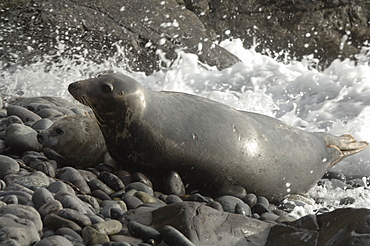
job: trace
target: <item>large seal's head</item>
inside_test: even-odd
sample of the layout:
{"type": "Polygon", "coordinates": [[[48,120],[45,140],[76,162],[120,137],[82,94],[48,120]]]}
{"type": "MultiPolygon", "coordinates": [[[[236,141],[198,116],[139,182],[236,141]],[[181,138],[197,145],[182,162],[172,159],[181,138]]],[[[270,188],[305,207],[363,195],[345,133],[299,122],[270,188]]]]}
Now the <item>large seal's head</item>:
{"type": "Polygon", "coordinates": [[[90,107],[93,111],[100,126],[104,128],[110,126],[115,125],[120,122],[124,122],[128,124],[133,116],[132,111],[137,113],[144,109],[146,104],[145,98],[146,90],[137,82],[133,79],[122,74],[114,73],[107,74],[101,75],[99,77],[75,82],[69,85],[68,89],[72,96],[81,103],[90,107]]]}

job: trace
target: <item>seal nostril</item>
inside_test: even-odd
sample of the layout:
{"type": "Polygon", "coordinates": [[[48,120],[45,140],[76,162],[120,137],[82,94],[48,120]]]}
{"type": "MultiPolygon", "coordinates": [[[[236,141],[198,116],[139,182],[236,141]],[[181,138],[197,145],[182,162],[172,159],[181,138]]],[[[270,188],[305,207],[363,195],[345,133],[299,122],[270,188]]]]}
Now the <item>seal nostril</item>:
{"type": "Polygon", "coordinates": [[[44,140],[44,138],[40,133],[37,135],[37,139],[40,144],[42,144],[44,140]]]}

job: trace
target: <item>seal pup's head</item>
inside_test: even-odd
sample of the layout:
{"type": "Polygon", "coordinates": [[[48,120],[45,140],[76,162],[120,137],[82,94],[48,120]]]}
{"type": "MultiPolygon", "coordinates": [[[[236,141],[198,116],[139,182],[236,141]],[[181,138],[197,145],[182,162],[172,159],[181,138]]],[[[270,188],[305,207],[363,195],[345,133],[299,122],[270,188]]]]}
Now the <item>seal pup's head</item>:
{"type": "Polygon", "coordinates": [[[37,137],[38,141],[42,144],[44,148],[52,150],[65,159],[65,163],[57,163],[63,165],[76,165],[86,167],[96,165],[103,162],[106,151],[105,143],[101,132],[97,124],[90,117],[82,115],[72,115],[63,117],[54,122],[49,128],[39,133],[37,137]]]}
{"type": "Polygon", "coordinates": [[[102,74],[96,78],[89,79],[75,82],[69,85],[68,89],[70,93],[76,100],[92,109],[100,126],[102,127],[123,122],[129,124],[133,116],[133,111],[136,115],[146,108],[146,98],[147,90],[138,83],[138,82],[131,78],[122,74],[116,73],[102,74]]]}

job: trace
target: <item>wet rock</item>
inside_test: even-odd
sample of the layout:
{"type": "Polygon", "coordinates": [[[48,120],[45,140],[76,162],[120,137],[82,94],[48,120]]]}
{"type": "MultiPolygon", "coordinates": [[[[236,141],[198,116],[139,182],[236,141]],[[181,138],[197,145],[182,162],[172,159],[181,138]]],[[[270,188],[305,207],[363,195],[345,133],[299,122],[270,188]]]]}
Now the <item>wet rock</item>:
{"type": "Polygon", "coordinates": [[[101,190],[97,189],[93,191],[92,190],[91,195],[98,199],[103,200],[111,200],[111,198],[108,194],[101,190]]]}
{"type": "Polygon", "coordinates": [[[134,197],[136,197],[140,199],[144,204],[154,204],[158,203],[158,199],[157,201],[156,199],[145,192],[141,191],[138,191],[134,193],[134,197]]]}
{"type": "Polygon", "coordinates": [[[37,132],[33,129],[32,128],[22,124],[14,123],[7,128],[5,132],[5,141],[6,145],[13,149],[14,151],[21,152],[21,153],[25,151],[31,150],[32,151],[40,151],[42,150],[42,146],[37,140],[37,132]]]}
{"type": "Polygon", "coordinates": [[[36,246],[52,246],[50,245],[57,246],[73,246],[73,244],[67,239],[66,238],[59,235],[54,235],[46,238],[44,238],[35,245],[36,246]]]}
{"type": "Polygon", "coordinates": [[[45,118],[38,120],[30,127],[32,128],[38,132],[41,131],[48,129],[53,123],[54,122],[49,119],[45,118]]]}
{"type": "Polygon", "coordinates": [[[184,201],[190,201],[201,202],[208,203],[212,201],[213,199],[209,197],[202,196],[202,195],[198,193],[194,193],[196,194],[193,194],[185,198],[184,201]]]}
{"type": "MultiPolygon", "coordinates": [[[[15,216],[3,216],[3,214],[0,218],[0,242],[13,241],[17,242],[20,245],[32,245],[40,240],[40,236],[37,229],[36,229],[34,224],[31,220],[27,219],[19,218],[15,216]]],[[[18,245],[16,244],[8,244],[11,245],[18,245]]]]}
{"type": "Polygon", "coordinates": [[[66,219],[56,214],[51,214],[53,213],[49,214],[44,218],[44,226],[50,229],[55,231],[59,229],[59,228],[66,227],[70,228],[75,231],[79,232],[83,229],[81,227],[74,222],[68,219],[66,219]]]}
{"type": "Polygon", "coordinates": [[[152,188],[148,186],[141,182],[133,182],[126,186],[126,191],[128,191],[134,189],[138,191],[142,191],[145,192],[151,196],[154,196],[154,193],[152,188]]]}
{"type": "MultiPolygon", "coordinates": [[[[227,212],[231,213],[235,213],[236,207],[237,204],[240,203],[244,204],[247,206],[249,206],[242,201],[242,200],[236,197],[232,196],[224,195],[226,196],[222,196],[215,199],[215,201],[219,202],[222,206],[224,211],[227,212]]],[[[246,206],[242,206],[244,207],[246,206]]]]}
{"type": "Polygon", "coordinates": [[[91,191],[87,183],[79,172],[75,169],[71,167],[64,167],[62,168],[57,170],[56,173],[56,177],[58,178],[69,182],[76,186],[81,190],[86,193],[91,193],[91,191]]]}
{"type": "Polygon", "coordinates": [[[260,221],[240,215],[232,214],[218,211],[214,209],[196,202],[184,202],[182,203],[176,203],[157,209],[152,212],[152,226],[159,231],[162,232],[164,225],[170,225],[180,232],[194,244],[197,245],[235,245],[238,243],[241,245],[247,245],[250,243],[257,245],[263,245],[266,239],[272,224],[260,221]],[[229,233],[231,229],[233,233],[229,233]]]}
{"type": "Polygon", "coordinates": [[[238,214],[239,214],[250,217],[251,215],[251,209],[248,205],[243,202],[239,203],[238,202],[235,206],[235,213],[238,214]]]}
{"type": "Polygon", "coordinates": [[[63,209],[63,207],[61,203],[57,200],[51,200],[42,205],[38,210],[43,219],[44,218],[49,214],[53,213],[57,214],[59,211],[63,209]]]}
{"type": "Polygon", "coordinates": [[[169,204],[175,203],[182,202],[182,199],[176,195],[170,195],[166,197],[165,201],[168,205],[169,204]]]}
{"type": "Polygon", "coordinates": [[[33,207],[23,205],[15,204],[9,204],[9,205],[1,207],[0,208],[0,216],[3,217],[8,214],[10,214],[13,216],[27,220],[30,220],[33,224],[39,235],[41,235],[42,230],[43,226],[40,215],[39,214],[33,207]]]}
{"type": "Polygon", "coordinates": [[[161,231],[161,235],[163,238],[164,242],[169,245],[189,246],[196,246],[190,240],[179,231],[175,228],[171,226],[167,225],[163,227],[163,228],[161,231]]]}
{"type": "Polygon", "coordinates": [[[325,173],[322,178],[325,179],[330,179],[328,180],[335,179],[339,180],[345,183],[346,182],[346,178],[344,174],[340,172],[334,171],[329,171],[325,172],[325,173]]]}
{"type": "Polygon", "coordinates": [[[70,238],[70,241],[84,242],[81,236],[76,232],[70,228],[66,227],[63,227],[55,231],[55,235],[59,235],[68,238],[70,238]]]}
{"type": "Polygon", "coordinates": [[[28,188],[45,187],[49,186],[50,182],[48,177],[42,172],[38,171],[34,171],[36,172],[33,172],[23,176],[18,176],[9,177],[9,175],[6,177],[10,179],[7,179],[9,184],[18,184],[28,188]]]}
{"type": "Polygon", "coordinates": [[[41,117],[25,108],[20,106],[14,105],[12,105],[7,108],[7,112],[9,116],[14,115],[18,116],[24,123],[27,122],[35,122],[41,119],[41,117]]]}
{"type": "Polygon", "coordinates": [[[90,181],[89,180],[88,184],[90,188],[92,191],[97,190],[101,190],[107,194],[108,195],[114,193],[114,190],[112,189],[108,186],[102,181],[99,179],[94,179],[90,181]]]}
{"type": "Polygon", "coordinates": [[[156,241],[154,242],[160,243],[162,240],[160,233],[156,230],[148,226],[146,226],[134,221],[130,221],[128,224],[128,228],[130,233],[130,235],[143,239],[145,241],[150,241],[148,240],[153,239],[156,241]]]}
{"type": "Polygon", "coordinates": [[[243,196],[242,201],[249,205],[250,209],[251,208],[255,205],[257,204],[257,196],[255,194],[251,193],[247,194],[244,198],[243,196]]]}
{"type": "MultiPolygon", "coordinates": [[[[92,2],[86,2],[65,0],[56,2],[49,0],[42,3],[35,3],[32,7],[27,5],[18,12],[33,13],[33,18],[22,18],[23,14],[18,13],[13,15],[6,24],[6,29],[16,24],[24,35],[15,37],[12,32],[5,32],[4,41],[8,44],[5,57],[11,61],[15,59],[9,54],[13,52],[22,54],[26,52],[32,57],[37,56],[38,50],[51,54],[61,51],[54,48],[61,41],[77,47],[83,45],[88,52],[87,58],[97,62],[105,60],[116,53],[116,48],[111,47],[113,43],[118,43],[125,51],[125,58],[132,69],[151,73],[163,66],[157,52],[158,48],[165,54],[166,59],[173,60],[177,58],[176,48],[183,48],[185,52],[191,52],[198,55],[201,62],[223,69],[239,62],[238,58],[212,41],[209,33],[196,15],[174,1],[159,2],[155,0],[138,2],[132,0],[126,1],[124,7],[118,2],[109,2],[101,0],[92,2]],[[77,13],[73,19],[69,19],[70,13],[77,13]],[[109,9],[109,19],[107,15],[103,9],[109,9]],[[68,29],[68,37],[64,34],[68,29]],[[25,47],[32,47],[27,50],[25,47]]],[[[61,54],[67,56],[86,56],[80,49],[70,47],[61,54]]]]}
{"type": "Polygon", "coordinates": [[[86,226],[82,231],[82,236],[87,245],[91,246],[97,244],[103,244],[110,241],[110,240],[107,234],[101,233],[95,229],[90,226],[86,226]]]}
{"type": "Polygon", "coordinates": [[[91,224],[91,220],[87,216],[76,211],[72,209],[66,208],[64,208],[58,211],[58,215],[66,219],[68,219],[74,222],[80,226],[81,227],[90,226],[91,224]]]}
{"type": "Polygon", "coordinates": [[[131,182],[139,182],[144,184],[152,189],[153,187],[152,183],[147,176],[140,172],[136,172],[131,175],[131,182]]]}
{"type": "Polygon", "coordinates": [[[216,191],[217,196],[223,196],[227,195],[236,197],[241,199],[247,195],[247,194],[246,190],[243,187],[239,186],[229,185],[225,185],[221,187],[216,191]]]}
{"type": "Polygon", "coordinates": [[[138,207],[144,203],[138,198],[133,196],[125,196],[123,199],[123,200],[127,206],[128,209],[134,209],[138,207]]]}
{"type": "Polygon", "coordinates": [[[37,188],[33,194],[32,199],[32,200],[36,207],[36,209],[38,209],[42,206],[48,202],[55,200],[53,194],[51,194],[51,192],[45,188],[38,188],[38,190],[37,188]]]}
{"type": "Polygon", "coordinates": [[[90,226],[95,229],[100,233],[109,235],[116,234],[121,231],[122,227],[122,225],[120,221],[116,220],[115,220],[104,221],[106,222],[97,223],[90,226]]]}
{"type": "Polygon", "coordinates": [[[0,155],[0,179],[2,179],[8,174],[13,174],[18,173],[19,169],[19,164],[13,159],[9,157],[4,155],[0,155]]]}
{"type": "Polygon", "coordinates": [[[112,173],[106,172],[101,172],[99,176],[99,179],[105,183],[108,186],[115,191],[117,191],[125,189],[125,186],[122,180],[117,177],[117,176],[112,173]]]}
{"type": "Polygon", "coordinates": [[[178,196],[182,196],[185,195],[185,187],[181,178],[178,173],[177,173],[173,171],[166,175],[165,183],[164,184],[165,188],[164,189],[165,193],[169,194],[173,194],[178,196]]]}

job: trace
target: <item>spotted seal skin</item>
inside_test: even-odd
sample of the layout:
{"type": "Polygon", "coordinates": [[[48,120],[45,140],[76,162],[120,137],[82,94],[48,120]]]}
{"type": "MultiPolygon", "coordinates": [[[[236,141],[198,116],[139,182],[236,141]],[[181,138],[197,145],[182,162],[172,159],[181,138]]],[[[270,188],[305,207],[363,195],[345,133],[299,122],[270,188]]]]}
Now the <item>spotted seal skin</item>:
{"type": "Polygon", "coordinates": [[[103,162],[104,160],[105,153],[107,153],[106,147],[103,136],[95,120],[85,115],[76,114],[60,118],[51,125],[47,130],[43,131],[37,135],[38,141],[43,145],[45,153],[50,155],[52,159],[56,159],[59,165],[69,165],[85,167],[93,166],[103,162]],[[56,153],[51,152],[50,149],[56,153]]]}
{"type": "Polygon", "coordinates": [[[323,133],[311,133],[297,129],[278,120],[264,115],[236,110],[223,104],[204,98],[183,93],[169,92],[157,92],[146,89],[133,79],[125,75],[113,73],[69,84],[69,91],[75,99],[91,108],[96,116],[110,154],[112,158],[135,170],[160,174],[167,170],[176,170],[187,184],[194,185],[201,191],[227,184],[243,186],[250,192],[265,196],[273,201],[279,200],[289,193],[305,193],[322,177],[325,171],[347,156],[357,153],[369,145],[365,142],[357,142],[351,135],[335,136],[323,133]]]}

